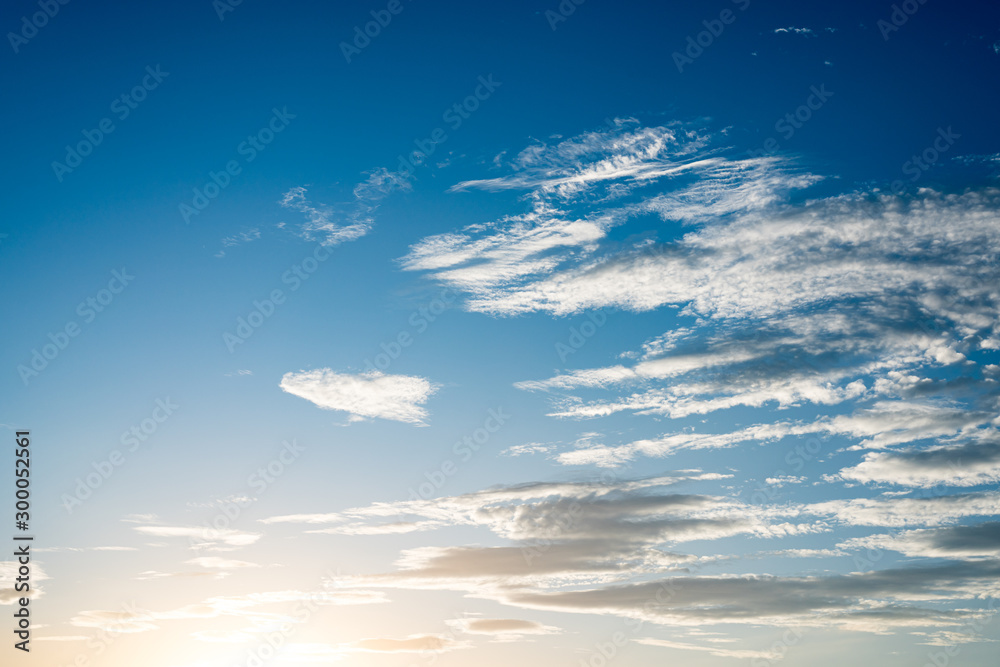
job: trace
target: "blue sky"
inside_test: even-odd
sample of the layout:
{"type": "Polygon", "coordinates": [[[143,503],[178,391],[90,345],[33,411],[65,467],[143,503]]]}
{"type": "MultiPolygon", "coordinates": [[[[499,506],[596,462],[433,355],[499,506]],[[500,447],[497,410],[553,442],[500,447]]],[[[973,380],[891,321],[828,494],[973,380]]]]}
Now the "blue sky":
{"type": "Polygon", "coordinates": [[[649,3],[227,3],[9,5],[5,6],[8,214],[0,225],[0,270],[9,297],[0,378],[4,429],[31,431],[36,624],[30,658],[6,646],[17,663],[127,665],[140,655],[152,667],[309,664],[380,665],[540,664],[840,665],[845,659],[894,666],[987,663],[1000,637],[993,619],[1000,554],[997,279],[1000,142],[991,95],[1000,65],[1000,14],[981,4],[695,2],[676,7],[649,3]]]}

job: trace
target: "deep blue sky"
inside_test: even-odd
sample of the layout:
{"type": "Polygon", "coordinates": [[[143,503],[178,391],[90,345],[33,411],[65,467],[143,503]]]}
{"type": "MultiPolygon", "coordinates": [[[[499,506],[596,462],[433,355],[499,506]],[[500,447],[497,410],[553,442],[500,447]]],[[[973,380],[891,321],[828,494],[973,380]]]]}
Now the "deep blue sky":
{"type": "MultiPolygon", "coordinates": [[[[133,598],[164,613],[158,633],[138,632],[106,659],[113,665],[163,640],[186,647],[150,667],[230,663],[263,629],[209,643],[165,612],[212,597],[309,588],[327,566],[355,575],[396,572],[408,548],[522,545],[547,521],[537,498],[519,496],[521,529],[469,527],[448,497],[555,480],[588,483],[615,469],[615,482],[686,471],[669,491],[749,503],[758,525],[652,540],[617,537],[602,523],[600,541],[705,558],[663,563],[608,549],[627,577],[569,568],[566,580],[529,582],[551,594],[567,582],[590,587],[680,573],[841,576],[858,570],[852,539],[873,539],[885,550],[876,567],[953,563],[929,546],[887,546],[891,529],[931,530],[995,515],[996,352],[995,252],[1000,8],[989,3],[928,1],[884,40],[893,3],[699,2],[692,3],[584,2],[552,29],[557,2],[435,3],[410,1],[347,63],[341,47],[387,3],[243,2],[220,19],[212,2],[90,4],[72,0],[15,51],[7,42],[0,82],[6,94],[3,174],[8,211],[0,225],[0,276],[8,297],[0,363],[0,423],[37,434],[36,527],[51,549],[123,546],[136,551],[97,561],[88,551],[46,554],[48,635],[78,637],[102,628],[86,615],[133,598]],[[406,501],[500,405],[515,416],[439,489],[446,531],[305,533],[375,516],[370,504],[406,501]],[[190,550],[165,527],[200,526],[233,497],[253,496],[246,479],[293,438],[308,446],[306,458],[254,501],[238,528],[258,536],[244,552],[190,550]],[[983,493],[995,504],[946,519],[868,522],[805,508],[806,504],[983,493]],[[182,406],[78,508],[68,513],[64,498],[167,396],[182,406]],[[732,434],[761,423],[788,430],[722,444],[637,449],[623,468],[608,468],[597,449],[679,434],[732,434]],[[918,468],[939,447],[971,446],[989,449],[945,451],[953,460],[986,462],[954,479],[888,474],[880,465],[918,468]],[[885,196],[912,158],[949,130],[958,137],[898,199],[885,196]],[[277,288],[287,299],[247,341],[230,353],[222,337],[277,288]],[[438,128],[447,135],[404,187],[376,180],[438,128]],[[186,222],[178,209],[233,159],[241,170],[203,212],[186,222]],[[79,166],[58,178],[52,166],[107,117],[115,127],[79,166]],[[91,323],[76,309],[124,268],[136,277],[91,323]],[[36,377],[18,371],[70,321],[82,330],[36,377]],[[736,18],[680,73],[673,58],[726,10],[736,18]],[[295,116],[250,163],[239,146],[271,121],[275,109],[295,116]],[[403,331],[414,338],[374,385],[365,366],[403,331]],[[148,67],[167,74],[124,119],[112,102],[147,78],[148,67]],[[500,83],[456,129],[442,114],[480,88],[482,78],[500,83]],[[775,125],[820,89],[831,94],[789,138],[775,125]],[[319,246],[330,255],[298,290],[282,278],[319,246]],[[596,313],[607,320],[579,350],[561,359],[557,348],[596,313]],[[411,319],[447,288],[458,296],[425,331],[411,319]],[[792,470],[788,454],[815,434],[825,444],[804,471],[792,470]],[[202,589],[172,584],[190,564],[221,574],[202,589]],[[300,525],[282,515],[342,513],[355,507],[360,513],[300,525]],[[772,481],[766,508],[747,498],[761,483],[794,473],[802,479],[772,481]],[[694,360],[677,372],[648,367],[674,355],[694,360]],[[816,370],[816,385],[780,384],[803,368],[816,370]],[[706,159],[676,178],[651,170],[706,159]],[[780,145],[766,160],[746,160],[771,137],[780,145]],[[599,231],[568,223],[623,216],[599,231]],[[208,555],[282,570],[191,560],[208,555]],[[561,190],[548,179],[572,174],[584,182],[561,190]],[[362,232],[346,240],[332,234],[362,220],[362,232]],[[674,333],[684,342],[674,351],[655,342],[674,333]],[[835,421],[878,412],[863,427],[835,421]],[[193,646],[220,649],[200,664],[193,646]],[[646,264],[634,259],[650,248],[662,251],[646,264]],[[304,192],[300,208],[281,204],[304,192]]],[[[572,665],[637,611],[540,605],[454,576],[431,594],[412,581],[389,591],[392,605],[346,606],[297,641],[357,664],[403,664],[415,654],[364,642],[442,635],[458,610],[534,623],[516,642],[493,645],[472,629],[444,641],[445,659],[572,665]]],[[[693,658],[706,665],[775,658],[769,646],[793,620],[812,628],[788,665],[883,657],[886,665],[915,664],[956,632],[958,614],[934,616],[915,634],[887,619],[885,638],[859,631],[847,610],[826,634],[820,605],[744,622],[657,618],[631,643],[630,666],[693,658]],[[714,652],[689,625],[733,635],[736,654],[714,652]]],[[[19,0],[0,9],[0,28],[15,33],[39,5],[19,0]]],[[[612,499],[659,497],[652,490],[613,487],[612,499]]],[[[993,563],[998,554],[960,553],[958,565],[993,563]]],[[[78,639],[55,643],[60,662],[77,655],[78,639]]],[[[913,598],[875,593],[871,604],[907,605],[913,598]]],[[[972,640],[962,652],[970,665],[990,647],[972,640]]],[[[671,518],[707,522],[733,509],[719,500],[718,513],[671,518]]],[[[573,496],[564,489],[542,497],[559,508],[573,496]]],[[[609,513],[623,526],[650,518],[609,513]]],[[[950,597],[947,609],[986,603],[950,597]]]]}

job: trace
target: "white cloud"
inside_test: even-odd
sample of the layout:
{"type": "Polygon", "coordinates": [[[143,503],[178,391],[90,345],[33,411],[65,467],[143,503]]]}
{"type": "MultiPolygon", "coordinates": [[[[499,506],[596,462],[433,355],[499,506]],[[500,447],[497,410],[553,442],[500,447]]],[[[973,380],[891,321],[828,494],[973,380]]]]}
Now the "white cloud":
{"type": "Polygon", "coordinates": [[[989,492],[913,497],[856,498],[849,500],[833,500],[801,506],[803,512],[818,515],[831,515],[844,524],[855,526],[884,526],[895,527],[919,525],[928,526],[944,525],[966,517],[1000,515],[1000,492],[989,492]]]}
{"type": "Polygon", "coordinates": [[[209,569],[217,569],[224,570],[261,567],[257,564],[240,560],[230,559],[226,559],[218,557],[199,557],[185,561],[185,563],[190,564],[209,569]]]}
{"type": "MultiPolygon", "coordinates": [[[[737,407],[831,406],[863,399],[907,398],[928,391],[928,371],[946,366],[973,375],[974,369],[961,368],[976,349],[990,349],[1000,337],[1000,272],[994,259],[1000,253],[999,192],[988,188],[947,195],[925,188],[913,199],[872,191],[793,202],[786,193],[813,185],[819,177],[801,173],[779,157],[735,159],[718,146],[724,138],[674,125],[644,129],[630,120],[551,145],[532,145],[511,162],[509,175],[458,184],[457,189],[519,189],[528,192],[529,210],[421,240],[402,261],[404,269],[427,271],[436,279],[468,293],[467,309],[501,315],[541,312],[564,315],[601,307],[642,312],[673,305],[697,326],[683,326],[683,347],[667,334],[646,344],[641,362],[565,372],[550,379],[517,383],[523,389],[568,392],[603,390],[617,395],[600,400],[573,393],[557,399],[553,417],[593,418],[623,412],[679,418],[737,407]],[[670,224],[631,244],[610,241],[611,230],[649,214],[696,227],[681,236],[670,224]]],[[[859,414],[830,423],[828,432],[870,433],[860,446],[884,447],[980,426],[985,412],[964,405],[929,402],[923,405],[874,406],[871,415],[859,414]]]]}
{"type": "Polygon", "coordinates": [[[461,632],[472,634],[499,636],[510,636],[519,637],[523,635],[538,635],[557,634],[563,632],[558,628],[533,621],[518,619],[470,618],[448,620],[449,626],[461,632]]]}
{"type": "Polygon", "coordinates": [[[594,131],[551,145],[539,143],[525,149],[512,161],[513,175],[494,179],[467,181],[454,186],[453,191],[474,188],[488,190],[527,189],[564,199],[580,196],[583,192],[606,182],[622,180],[634,184],[684,171],[703,160],[693,158],[707,143],[706,137],[680,127],[638,128],[632,119],[616,121],[615,127],[606,131],[594,131]]]}
{"type": "Polygon", "coordinates": [[[800,484],[807,480],[804,476],[782,475],[775,477],[770,477],[765,479],[765,484],[777,487],[792,484],[800,484]]]}
{"type": "Polygon", "coordinates": [[[258,592],[241,595],[212,597],[190,604],[163,611],[137,608],[131,605],[124,605],[121,611],[93,610],[80,612],[69,621],[73,626],[98,628],[111,632],[143,632],[158,629],[163,621],[234,617],[250,624],[242,630],[221,632],[209,631],[197,637],[203,641],[222,642],[241,641],[257,633],[275,630],[282,626],[305,622],[301,613],[286,614],[265,610],[268,605],[298,603],[293,612],[311,606],[359,605],[383,603],[387,601],[383,592],[343,588],[332,589],[326,585],[314,591],[287,590],[258,592]]]}
{"type": "Polygon", "coordinates": [[[653,638],[637,638],[635,642],[645,645],[691,651],[702,651],[718,657],[726,657],[744,660],[756,659],[770,661],[778,661],[784,657],[784,653],[774,650],[729,649],[717,646],[705,646],[653,638]]]}
{"type": "Polygon", "coordinates": [[[970,602],[981,596],[996,596],[1000,589],[995,580],[1000,570],[997,561],[986,560],[838,575],[812,576],[731,575],[715,576],[681,576],[653,581],[570,590],[544,591],[521,588],[494,590],[493,595],[507,604],[542,610],[582,613],[612,613],[660,624],[703,627],[715,623],[765,624],[806,627],[838,627],[855,631],[883,633],[894,628],[921,626],[939,629],[958,626],[963,620],[981,618],[987,614],[968,610],[947,610],[916,605],[929,599],[938,601],[955,600],[970,602]]]}
{"type": "Polygon", "coordinates": [[[864,483],[884,483],[915,487],[933,487],[939,485],[964,487],[998,483],[1000,479],[1000,434],[988,432],[978,437],[968,439],[958,444],[936,446],[924,449],[911,449],[889,453],[877,452],[866,454],[862,462],[854,466],[841,470],[839,475],[842,479],[864,483]]]}
{"type": "MultiPolygon", "coordinates": [[[[413,535],[445,527],[485,533],[487,539],[474,544],[418,543],[402,550],[393,571],[356,577],[351,585],[370,588],[449,589],[520,608],[623,616],[662,624],[700,627],[714,623],[793,624],[874,632],[926,629],[947,634],[982,614],[974,609],[976,597],[998,593],[995,525],[952,526],[966,517],[996,515],[997,492],[871,498],[870,484],[967,487],[1000,481],[998,365],[986,363],[1000,346],[999,191],[987,188],[948,194],[927,189],[899,198],[874,189],[835,196],[788,196],[821,181],[778,156],[744,159],[721,145],[728,138],[674,124],[646,129],[629,118],[602,130],[530,146],[509,161],[498,157],[499,177],[460,182],[452,190],[513,191],[524,195],[517,211],[416,241],[399,263],[465,293],[467,310],[503,316],[537,313],[560,316],[601,308],[613,315],[657,311],[666,325],[586,368],[566,368],[516,385],[552,401],[552,417],[597,418],[623,412],[688,421],[658,434],[586,435],[569,452],[533,442],[505,452],[552,455],[562,464],[618,467],[640,456],[667,456],[683,450],[755,447],[802,435],[831,446],[820,455],[810,448],[809,470],[756,469],[770,488],[799,484],[795,498],[833,499],[807,504],[750,504],[722,495],[733,488],[684,494],[668,487],[681,481],[719,481],[699,471],[627,481],[606,469],[606,483],[556,482],[508,486],[429,500],[381,502],[345,510],[270,517],[264,523],[301,523],[306,531],[345,535],[413,535]],[[962,559],[966,562],[824,575],[691,574],[708,563],[717,568],[735,553],[703,558],[674,551],[692,541],[725,539],[742,545],[754,538],[783,542],[771,551],[748,548],[750,557],[844,559],[855,548],[894,549],[909,557],[962,559]],[[824,535],[849,526],[900,526],[910,530],[865,538],[795,541],[797,535],[824,535]],[[731,431],[698,433],[695,416],[739,407],[711,425],[736,423],[731,431]]],[[[361,377],[320,370],[293,393],[356,418],[382,416],[387,402],[340,386],[361,377]]],[[[732,658],[774,658],[768,650],[645,638],[644,643],[732,658]]],[[[410,392],[391,418],[422,424],[425,392],[410,392]]],[[[784,28],[777,31],[811,34],[808,29],[784,28]]]]}
{"type": "Polygon", "coordinates": [[[203,548],[219,550],[243,547],[254,543],[262,536],[258,533],[253,533],[231,529],[217,529],[206,526],[174,526],[149,525],[145,526],[135,526],[134,530],[144,534],[160,537],[179,537],[188,538],[191,543],[192,548],[203,548]]]}
{"type": "Polygon", "coordinates": [[[425,547],[406,550],[399,559],[399,572],[358,579],[373,585],[404,584],[418,588],[477,586],[486,581],[543,582],[563,580],[602,581],[642,572],[659,572],[680,567],[696,559],[665,549],[681,543],[743,535],[772,539],[824,531],[826,527],[817,523],[800,524],[771,520],[778,515],[724,497],[670,492],[668,487],[685,481],[718,481],[726,476],[689,470],[659,477],[629,480],[612,477],[601,482],[561,482],[525,484],[430,500],[415,500],[375,504],[334,514],[301,514],[264,519],[269,523],[283,522],[313,524],[327,522],[332,526],[319,532],[356,535],[413,532],[456,526],[485,527],[496,536],[513,541],[514,546],[482,547],[425,547]]]}
{"type": "Polygon", "coordinates": [[[422,406],[438,388],[426,379],[414,376],[390,375],[377,371],[355,374],[336,373],[329,368],[284,374],[280,386],[284,391],[310,401],[322,408],[347,412],[352,422],[368,418],[379,418],[423,425],[428,413],[422,406]]]}
{"type": "Polygon", "coordinates": [[[222,243],[223,247],[233,247],[245,243],[252,242],[261,238],[261,234],[259,228],[248,228],[238,233],[222,239],[222,243]]]}
{"type": "Polygon", "coordinates": [[[850,539],[837,546],[843,549],[856,549],[875,550],[886,549],[896,551],[911,557],[960,559],[1000,559],[1000,522],[986,522],[973,525],[911,530],[888,535],[884,534],[850,539]]]}
{"type": "Polygon", "coordinates": [[[357,184],[353,190],[354,202],[336,208],[328,205],[314,203],[306,197],[307,188],[303,186],[294,187],[285,193],[280,203],[284,207],[301,212],[307,221],[301,225],[300,235],[308,241],[314,241],[328,247],[360,238],[369,232],[374,223],[374,215],[383,200],[395,191],[411,189],[409,183],[397,174],[382,168],[371,172],[366,179],[357,184]]]}
{"type": "MultiPolygon", "coordinates": [[[[666,434],[619,445],[603,445],[585,441],[576,449],[559,453],[555,460],[567,465],[593,465],[612,467],[624,464],[638,456],[665,457],[682,450],[731,448],[748,443],[764,444],[791,436],[817,435],[843,435],[860,440],[852,449],[880,449],[913,441],[976,436],[986,432],[981,429],[992,421],[994,413],[966,409],[953,405],[944,405],[932,402],[898,401],[878,401],[871,407],[848,414],[822,418],[811,423],[779,422],[757,424],[738,431],[726,433],[700,433],[693,431],[666,434]]],[[[576,407],[568,411],[553,413],[560,416],[583,414],[583,407],[576,407]]],[[[681,416],[680,410],[674,410],[670,415],[681,416]]]]}

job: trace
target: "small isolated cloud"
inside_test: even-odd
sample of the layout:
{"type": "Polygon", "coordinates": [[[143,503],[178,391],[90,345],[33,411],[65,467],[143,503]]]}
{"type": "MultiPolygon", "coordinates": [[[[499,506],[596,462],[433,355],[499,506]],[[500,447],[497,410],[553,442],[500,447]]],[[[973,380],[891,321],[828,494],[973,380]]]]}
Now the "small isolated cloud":
{"type": "Polygon", "coordinates": [[[562,631],[558,628],[531,621],[520,619],[465,618],[449,621],[447,625],[468,634],[503,636],[537,635],[546,634],[556,634],[562,631]]]}
{"type": "Polygon", "coordinates": [[[782,658],[783,654],[775,650],[753,650],[731,649],[714,646],[702,646],[673,641],[650,638],[638,638],[637,642],[645,645],[684,650],[703,651],[715,656],[742,659],[776,661],[782,658]]]}
{"type": "MultiPolygon", "coordinates": [[[[246,229],[236,234],[223,238],[221,241],[223,247],[228,248],[255,241],[261,238],[261,234],[259,228],[246,229]]],[[[220,258],[225,256],[225,250],[220,250],[215,256],[220,258]]]]}
{"type": "Polygon", "coordinates": [[[232,247],[243,243],[247,243],[260,239],[261,235],[259,228],[252,228],[222,239],[222,243],[224,247],[232,247]]]}
{"type": "Polygon", "coordinates": [[[191,542],[193,548],[205,548],[215,550],[225,550],[251,545],[262,536],[258,533],[252,533],[230,529],[216,529],[205,526],[164,526],[152,525],[150,526],[135,526],[135,530],[143,534],[161,537],[177,537],[188,538],[191,542]]]}
{"type": "Polygon", "coordinates": [[[311,401],[321,408],[346,412],[350,414],[350,421],[358,421],[368,418],[380,418],[422,425],[428,413],[422,406],[438,387],[422,377],[399,375],[390,375],[375,371],[358,374],[341,374],[328,369],[288,373],[283,376],[280,386],[286,392],[311,401]]]}
{"type": "Polygon", "coordinates": [[[369,232],[374,223],[374,215],[383,200],[396,191],[410,190],[410,183],[397,173],[382,168],[369,172],[366,179],[358,183],[353,190],[354,201],[348,204],[342,204],[335,208],[324,204],[313,203],[306,197],[307,187],[295,186],[285,193],[280,203],[284,207],[301,212],[307,218],[298,235],[309,241],[315,241],[325,246],[331,246],[362,237],[369,232]]]}
{"type": "Polygon", "coordinates": [[[77,627],[96,628],[107,632],[130,633],[138,633],[158,629],[159,626],[154,623],[155,617],[150,612],[125,605],[121,611],[93,610],[80,612],[70,620],[70,624],[77,627]]]}
{"type": "Polygon", "coordinates": [[[285,193],[280,203],[284,207],[299,211],[306,217],[306,221],[301,227],[300,236],[306,240],[317,242],[325,246],[332,246],[347,241],[354,240],[366,234],[369,230],[369,225],[363,224],[344,224],[338,221],[339,216],[328,206],[321,204],[314,205],[306,196],[307,188],[299,186],[291,189],[285,193]]]}
{"type": "Polygon", "coordinates": [[[526,443],[528,444],[515,445],[503,450],[500,454],[508,456],[519,456],[533,454],[542,454],[550,452],[554,449],[552,445],[536,443],[526,443]]]}
{"type": "Polygon", "coordinates": [[[786,33],[790,34],[809,35],[813,34],[813,30],[809,28],[805,28],[793,27],[792,26],[785,28],[778,28],[774,30],[774,34],[786,33]]]}
{"type": "Polygon", "coordinates": [[[414,635],[403,639],[381,638],[365,639],[352,643],[349,648],[357,651],[387,653],[396,653],[401,652],[418,653],[430,651],[439,652],[451,650],[465,646],[465,644],[441,635],[414,635]]]}
{"type": "Polygon", "coordinates": [[[781,475],[774,477],[769,477],[765,479],[765,483],[772,486],[779,487],[789,484],[800,484],[807,480],[804,476],[781,475]]]}
{"type": "Polygon", "coordinates": [[[198,557],[184,562],[209,569],[227,570],[241,568],[252,568],[261,567],[257,564],[245,561],[218,557],[198,557]]]}

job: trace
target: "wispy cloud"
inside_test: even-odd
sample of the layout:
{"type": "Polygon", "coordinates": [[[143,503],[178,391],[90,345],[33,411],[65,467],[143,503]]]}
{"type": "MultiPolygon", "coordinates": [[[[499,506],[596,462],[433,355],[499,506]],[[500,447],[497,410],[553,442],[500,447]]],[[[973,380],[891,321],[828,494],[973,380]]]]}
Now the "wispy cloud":
{"type": "Polygon", "coordinates": [[[750,660],[755,659],[771,661],[777,661],[784,657],[783,651],[771,650],[731,649],[718,646],[704,646],[681,642],[644,637],[634,640],[638,643],[645,645],[684,650],[707,652],[714,656],[750,660]]]}
{"type": "Polygon", "coordinates": [[[826,528],[816,523],[791,523],[776,515],[725,497],[671,492],[670,487],[679,483],[722,480],[726,476],[695,471],[684,471],[659,477],[613,481],[536,483],[490,489],[459,496],[375,504],[338,513],[289,515],[266,518],[265,523],[330,524],[330,528],[307,531],[350,535],[425,531],[452,526],[482,526],[495,535],[513,542],[512,546],[421,547],[403,552],[397,572],[358,578],[362,585],[383,585],[420,588],[455,587],[466,591],[501,579],[511,584],[600,581],[679,568],[697,559],[664,549],[687,542],[745,535],[766,539],[821,532],[826,528]]]}
{"type": "Polygon", "coordinates": [[[847,525],[896,527],[917,525],[932,526],[944,525],[966,517],[995,515],[1000,513],[1000,491],[917,497],[856,498],[848,500],[834,500],[811,504],[804,507],[803,511],[819,515],[831,515],[847,525]]]}
{"type": "Polygon", "coordinates": [[[211,633],[198,637],[204,641],[244,641],[259,633],[304,622],[302,615],[268,611],[269,607],[279,604],[306,603],[317,607],[332,606],[377,604],[387,602],[383,592],[352,589],[324,590],[306,591],[295,590],[261,591],[241,595],[212,597],[190,604],[166,610],[143,609],[128,605],[119,611],[97,610],[82,611],[72,618],[71,624],[78,627],[98,628],[106,631],[135,633],[157,630],[164,621],[233,617],[249,624],[242,630],[225,634],[211,633]]]}
{"type": "Polygon", "coordinates": [[[193,548],[203,548],[211,550],[225,550],[248,546],[260,539],[261,534],[242,531],[234,529],[217,529],[207,526],[175,526],[153,525],[142,525],[133,527],[136,531],[146,535],[161,537],[187,538],[193,548]]]}
{"type": "Polygon", "coordinates": [[[374,215],[384,199],[394,192],[410,190],[410,183],[398,174],[383,168],[371,172],[366,179],[357,184],[353,190],[354,201],[338,206],[315,203],[307,198],[307,186],[295,186],[285,193],[280,203],[283,207],[298,211],[304,215],[307,221],[300,226],[300,235],[307,240],[330,246],[357,239],[368,233],[374,224],[374,215]]]}
{"type": "Polygon", "coordinates": [[[463,647],[463,643],[444,636],[434,635],[414,635],[402,639],[388,638],[375,638],[358,640],[349,645],[350,649],[356,651],[382,653],[407,653],[440,652],[463,647]]]}
{"type": "Polygon", "coordinates": [[[0,588],[0,605],[15,605],[20,598],[25,597],[33,600],[45,594],[44,587],[37,586],[35,582],[44,581],[50,578],[43,568],[36,560],[31,563],[31,588],[27,591],[17,591],[14,584],[18,575],[18,571],[21,564],[16,560],[11,561],[0,561],[0,582],[3,582],[3,588],[0,588]]]}
{"type": "Polygon", "coordinates": [[[789,26],[775,29],[773,32],[776,34],[786,33],[784,34],[793,34],[809,36],[815,33],[811,28],[789,26]]]}
{"type": "Polygon", "coordinates": [[[185,561],[186,563],[209,569],[229,570],[233,569],[252,568],[261,567],[257,564],[240,560],[215,557],[199,557],[185,561]]]}
{"type": "MultiPolygon", "coordinates": [[[[259,228],[250,228],[233,235],[225,237],[221,241],[223,248],[229,248],[252,242],[261,238],[261,233],[259,228]]],[[[216,257],[221,257],[225,255],[225,249],[216,254],[216,257]]]]}

